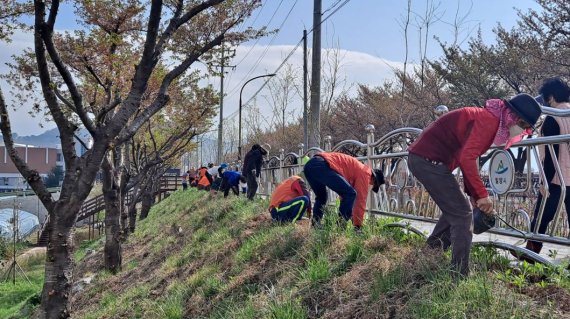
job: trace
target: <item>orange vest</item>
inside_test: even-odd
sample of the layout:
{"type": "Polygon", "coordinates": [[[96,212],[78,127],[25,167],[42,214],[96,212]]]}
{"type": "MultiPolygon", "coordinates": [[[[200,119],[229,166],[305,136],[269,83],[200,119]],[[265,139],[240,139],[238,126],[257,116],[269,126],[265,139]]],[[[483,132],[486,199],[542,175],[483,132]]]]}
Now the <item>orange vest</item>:
{"type": "Polygon", "coordinates": [[[206,187],[210,185],[210,183],[207,177],[206,176],[207,169],[205,168],[200,168],[198,173],[199,175],[199,180],[198,184],[203,186],[206,187]]]}
{"type": "Polygon", "coordinates": [[[303,194],[299,194],[293,190],[292,186],[296,181],[301,180],[301,177],[295,175],[295,176],[290,177],[277,186],[272,195],[269,208],[270,210],[275,207],[279,207],[283,203],[291,200],[297,197],[305,195],[303,194]]]}

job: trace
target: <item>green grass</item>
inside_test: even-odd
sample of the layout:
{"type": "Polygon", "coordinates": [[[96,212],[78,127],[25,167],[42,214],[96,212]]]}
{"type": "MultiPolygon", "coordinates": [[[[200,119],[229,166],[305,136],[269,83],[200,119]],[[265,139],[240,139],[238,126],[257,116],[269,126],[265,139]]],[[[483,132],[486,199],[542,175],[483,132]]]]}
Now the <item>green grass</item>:
{"type": "Polygon", "coordinates": [[[43,260],[25,265],[21,265],[30,281],[30,283],[20,275],[22,274],[18,271],[16,279],[16,283],[14,286],[11,280],[7,282],[5,281],[0,282],[0,318],[20,318],[29,316],[34,307],[38,305],[40,300],[40,294],[43,284],[44,264],[43,260]]]}
{"type": "Polygon", "coordinates": [[[301,281],[303,281],[310,285],[315,285],[324,281],[330,278],[331,274],[331,265],[328,259],[324,254],[320,254],[316,256],[311,256],[306,262],[305,268],[300,272],[301,281]]]}
{"type": "Polygon", "coordinates": [[[531,318],[532,314],[536,318],[549,318],[548,313],[539,314],[530,303],[521,302],[522,295],[514,294],[505,287],[484,274],[477,274],[466,280],[457,282],[446,272],[438,274],[437,279],[431,281],[416,291],[409,304],[409,313],[416,318],[464,318],[531,318]]]}
{"type": "Polygon", "coordinates": [[[267,200],[246,201],[243,197],[207,199],[207,193],[191,190],[175,192],[167,199],[153,207],[147,219],[138,223],[137,230],[123,247],[125,253],[123,271],[116,275],[105,272],[97,273],[95,283],[83,291],[91,302],[77,307],[73,316],[80,318],[317,318],[325,316],[332,318],[354,317],[356,308],[359,316],[365,317],[438,318],[561,318],[566,315],[553,303],[540,302],[522,293],[522,288],[547,289],[548,285],[567,290],[569,280],[562,272],[528,265],[518,270],[512,269],[506,259],[492,249],[475,249],[472,255],[472,275],[464,280],[457,280],[448,269],[449,255],[429,255],[422,251],[423,239],[402,229],[385,227],[398,219],[386,218],[366,221],[362,235],[356,236],[350,224],[339,223],[335,212],[327,211],[320,230],[308,229],[308,223],[294,225],[273,223],[267,219],[267,200]],[[533,278],[545,276],[550,279],[537,282],[533,278]],[[519,287],[515,284],[517,280],[524,282],[519,287]]]}
{"type": "Polygon", "coordinates": [[[290,296],[286,300],[278,302],[276,301],[271,302],[269,306],[270,318],[279,319],[302,319],[307,317],[306,311],[300,303],[299,299],[294,298],[290,296]]]}
{"type": "MultiPolygon", "coordinates": [[[[15,285],[10,281],[0,281],[0,318],[19,318],[29,316],[34,308],[39,304],[41,291],[44,280],[45,263],[44,254],[37,258],[30,258],[19,264],[25,272],[30,281],[29,283],[18,270],[15,285]]],[[[75,261],[78,262],[84,258],[89,250],[99,247],[103,244],[103,239],[87,241],[83,241],[76,250],[74,256],[75,261]]],[[[17,245],[18,254],[22,252],[29,247],[22,242],[17,245]]]]}
{"type": "Polygon", "coordinates": [[[100,238],[92,240],[86,240],[80,243],[79,247],[78,247],[74,253],[74,257],[76,263],[80,261],[87,255],[88,251],[92,250],[104,244],[104,237],[100,237],[100,238]]]}

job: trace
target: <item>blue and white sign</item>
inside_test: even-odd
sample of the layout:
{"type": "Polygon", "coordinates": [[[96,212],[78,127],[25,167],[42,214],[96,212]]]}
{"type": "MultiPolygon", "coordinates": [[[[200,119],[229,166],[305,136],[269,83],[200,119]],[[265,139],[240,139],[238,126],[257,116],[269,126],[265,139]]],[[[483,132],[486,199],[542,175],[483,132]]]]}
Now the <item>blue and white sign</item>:
{"type": "Polygon", "coordinates": [[[490,163],[489,174],[489,179],[490,185],[494,192],[499,195],[502,195],[508,192],[508,190],[512,187],[514,180],[514,163],[510,155],[506,150],[500,150],[495,152],[491,159],[490,163]]]}

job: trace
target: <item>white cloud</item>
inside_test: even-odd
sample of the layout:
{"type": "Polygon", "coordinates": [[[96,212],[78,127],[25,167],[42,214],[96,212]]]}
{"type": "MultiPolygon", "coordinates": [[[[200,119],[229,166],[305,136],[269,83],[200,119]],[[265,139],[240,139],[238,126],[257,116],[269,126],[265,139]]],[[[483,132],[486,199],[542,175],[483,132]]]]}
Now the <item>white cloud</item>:
{"type": "MultiPolygon", "coordinates": [[[[229,64],[237,64],[234,69],[227,68],[225,82],[224,117],[237,113],[239,102],[239,92],[244,82],[256,76],[274,72],[293,49],[294,45],[275,45],[271,46],[239,46],[236,50],[236,56],[229,64]]],[[[356,84],[366,84],[372,86],[381,85],[384,81],[393,78],[393,68],[401,68],[402,63],[383,59],[366,53],[344,50],[340,49],[339,54],[341,58],[340,78],[345,79],[347,87],[352,87],[351,91],[355,92],[356,84]]],[[[21,135],[39,134],[47,129],[55,127],[54,123],[37,117],[33,118],[29,116],[30,106],[19,106],[17,112],[11,112],[11,118],[14,131],[21,135]],[[40,128],[40,122],[44,127],[40,128]]],[[[26,47],[30,47],[33,43],[33,35],[29,33],[18,33],[11,44],[7,45],[4,50],[0,50],[0,73],[6,73],[8,69],[4,64],[12,60],[11,56],[22,52],[26,47]]],[[[301,78],[303,66],[302,48],[300,45],[287,62],[291,64],[301,78]]],[[[243,99],[244,103],[250,99],[262,85],[265,79],[258,79],[247,84],[243,91],[243,99]]],[[[263,96],[267,96],[269,92],[266,86],[257,96],[255,100],[262,114],[268,117],[271,109],[263,96]]],[[[10,89],[4,80],[0,80],[0,84],[5,95],[6,101],[11,101],[10,89]]],[[[292,107],[298,110],[297,114],[301,114],[302,102],[299,96],[292,107]]],[[[204,83],[209,83],[219,90],[219,78],[211,78],[204,83]]],[[[323,49],[322,60],[326,60],[327,49],[323,49]]],[[[202,65],[196,64],[196,68],[203,69],[202,65]]]]}
{"type": "MultiPolygon", "coordinates": [[[[239,92],[244,82],[256,76],[274,72],[295,46],[291,45],[275,45],[267,47],[263,46],[257,47],[241,46],[236,49],[236,56],[230,64],[237,64],[236,68],[227,75],[225,81],[224,117],[234,114],[238,110],[239,100],[239,92]]],[[[371,86],[379,86],[387,80],[392,79],[394,75],[393,70],[404,66],[401,62],[390,61],[365,53],[340,49],[339,54],[341,58],[340,63],[339,77],[346,80],[346,86],[352,87],[351,92],[355,92],[357,84],[365,84],[371,86]]],[[[264,83],[265,79],[261,78],[248,83],[243,90],[243,102],[248,101],[264,83]]],[[[301,78],[303,67],[302,47],[298,47],[287,62],[292,65],[301,78]]],[[[266,86],[258,95],[256,101],[261,113],[267,115],[272,109],[266,104],[262,96],[270,93],[266,86]]],[[[219,89],[219,78],[212,78],[209,82],[219,89]]],[[[323,48],[322,61],[325,64],[327,50],[323,48]]],[[[301,101],[299,97],[296,107],[300,110],[301,101]]],[[[310,64],[309,66],[309,78],[310,76],[310,64]]]]}

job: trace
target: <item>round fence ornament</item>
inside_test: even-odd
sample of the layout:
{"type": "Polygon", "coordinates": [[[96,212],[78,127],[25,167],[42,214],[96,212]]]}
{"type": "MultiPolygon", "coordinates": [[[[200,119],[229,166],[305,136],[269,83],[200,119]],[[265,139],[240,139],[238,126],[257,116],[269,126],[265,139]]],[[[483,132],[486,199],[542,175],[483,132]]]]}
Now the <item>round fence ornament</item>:
{"type": "Polygon", "coordinates": [[[405,159],[401,159],[397,161],[396,167],[394,171],[394,177],[393,181],[396,186],[401,189],[407,186],[409,177],[410,175],[408,168],[407,162],[405,159]]]}
{"type": "Polygon", "coordinates": [[[495,152],[490,161],[489,174],[489,179],[490,185],[492,189],[496,194],[501,195],[505,194],[512,187],[514,180],[514,164],[512,159],[510,155],[507,151],[501,150],[495,152]]]}

